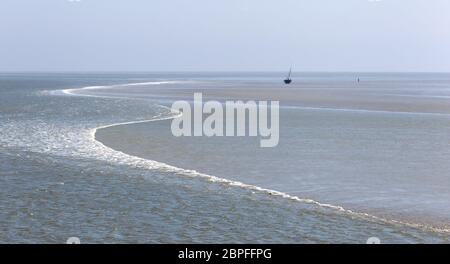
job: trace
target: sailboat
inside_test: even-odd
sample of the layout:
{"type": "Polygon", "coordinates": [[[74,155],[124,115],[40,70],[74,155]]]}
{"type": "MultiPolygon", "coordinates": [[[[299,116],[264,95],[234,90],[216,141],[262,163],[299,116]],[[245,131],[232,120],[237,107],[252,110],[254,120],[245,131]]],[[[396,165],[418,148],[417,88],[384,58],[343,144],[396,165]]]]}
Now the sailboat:
{"type": "Polygon", "coordinates": [[[287,77],[284,81],[285,84],[290,84],[292,82],[291,75],[291,69],[290,67],[289,73],[287,77]]]}

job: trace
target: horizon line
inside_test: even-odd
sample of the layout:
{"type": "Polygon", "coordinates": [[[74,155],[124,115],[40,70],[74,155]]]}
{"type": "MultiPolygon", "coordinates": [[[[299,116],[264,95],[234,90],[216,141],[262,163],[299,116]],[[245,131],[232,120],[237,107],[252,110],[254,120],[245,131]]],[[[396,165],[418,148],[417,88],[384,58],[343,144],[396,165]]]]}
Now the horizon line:
{"type": "MultiPolygon", "coordinates": [[[[0,74],[29,73],[33,74],[48,73],[56,73],[69,74],[84,73],[88,74],[93,73],[139,73],[145,74],[146,73],[167,73],[171,74],[182,73],[283,73],[287,71],[283,70],[83,70],[64,70],[60,71],[54,70],[28,70],[18,71],[0,70],[0,74]]],[[[334,71],[327,70],[323,71],[303,70],[297,71],[293,70],[292,73],[363,73],[384,73],[393,74],[397,73],[422,74],[433,73],[450,74],[450,71],[358,71],[354,70],[334,71]]]]}

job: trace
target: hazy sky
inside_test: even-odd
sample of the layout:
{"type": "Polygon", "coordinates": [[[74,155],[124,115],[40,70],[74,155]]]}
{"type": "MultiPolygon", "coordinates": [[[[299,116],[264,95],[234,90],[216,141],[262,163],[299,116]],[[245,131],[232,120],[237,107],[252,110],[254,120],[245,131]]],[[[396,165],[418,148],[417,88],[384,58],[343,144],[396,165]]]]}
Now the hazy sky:
{"type": "Polygon", "coordinates": [[[253,71],[286,70],[291,64],[296,71],[440,71],[450,72],[450,0],[444,0],[226,0],[8,0],[0,0],[0,71],[216,71],[220,70],[253,71]]]}

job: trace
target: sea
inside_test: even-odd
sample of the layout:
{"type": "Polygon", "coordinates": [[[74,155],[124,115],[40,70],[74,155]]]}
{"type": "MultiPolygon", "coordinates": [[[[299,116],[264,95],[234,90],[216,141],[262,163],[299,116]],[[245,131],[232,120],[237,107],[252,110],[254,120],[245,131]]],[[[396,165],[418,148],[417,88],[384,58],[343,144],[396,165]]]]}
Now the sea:
{"type": "Polygon", "coordinates": [[[70,237],[77,237],[83,243],[363,243],[375,237],[382,243],[450,243],[450,73],[320,73],[294,72],[290,86],[283,83],[284,72],[183,72],[161,73],[130,72],[92,73],[0,73],[0,243],[65,243],[70,237]],[[175,137],[171,131],[172,120],[180,114],[171,109],[172,102],[179,100],[192,102],[194,93],[203,93],[203,100],[280,101],[279,144],[271,148],[260,148],[260,137],[175,137]]]}

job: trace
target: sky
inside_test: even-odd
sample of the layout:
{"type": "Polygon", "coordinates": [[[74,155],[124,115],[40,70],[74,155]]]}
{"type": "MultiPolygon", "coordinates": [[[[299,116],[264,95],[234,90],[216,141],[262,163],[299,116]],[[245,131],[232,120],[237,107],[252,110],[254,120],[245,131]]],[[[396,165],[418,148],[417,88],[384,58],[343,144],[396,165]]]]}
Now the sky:
{"type": "Polygon", "coordinates": [[[240,71],[286,71],[292,65],[294,71],[362,71],[401,72],[450,72],[450,0],[445,0],[0,0],[0,71],[240,71]]]}

